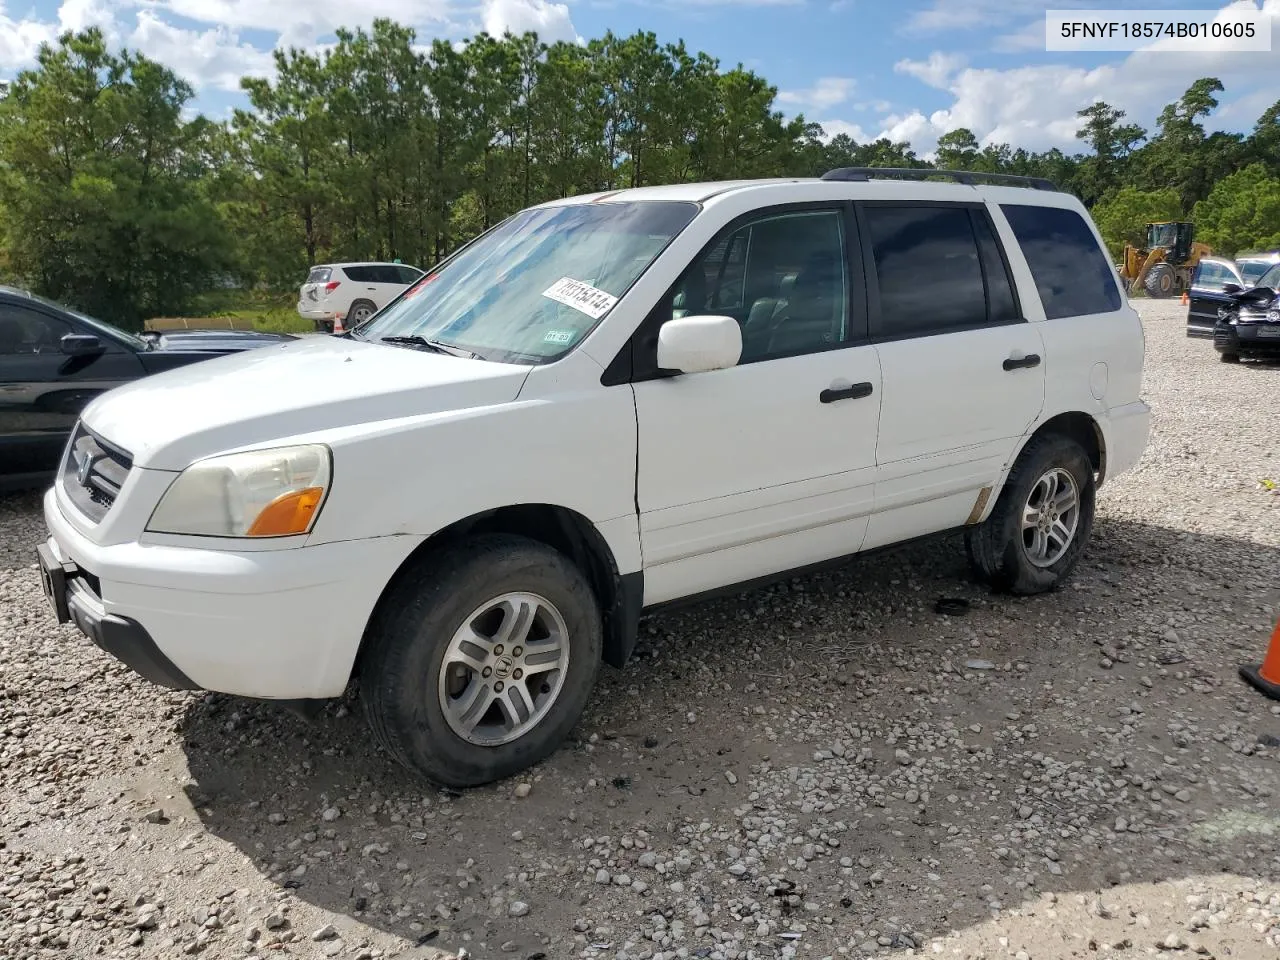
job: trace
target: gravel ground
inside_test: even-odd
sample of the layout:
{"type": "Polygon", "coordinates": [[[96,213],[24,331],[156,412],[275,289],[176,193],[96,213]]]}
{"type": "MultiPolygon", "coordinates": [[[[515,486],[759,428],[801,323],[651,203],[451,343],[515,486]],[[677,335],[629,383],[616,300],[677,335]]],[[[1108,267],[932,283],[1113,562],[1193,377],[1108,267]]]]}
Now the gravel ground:
{"type": "Polygon", "coordinates": [[[274,708],[218,696],[167,693],[142,682],[47,613],[31,553],[42,532],[34,495],[0,499],[0,950],[0,956],[240,957],[254,953],[303,957],[744,958],[938,955],[995,958],[1170,956],[1280,957],[1280,709],[1237,679],[1237,664],[1260,659],[1280,605],[1280,498],[1258,482],[1280,477],[1279,366],[1219,365],[1208,342],[1186,340],[1177,304],[1142,303],[1149,348],[1146,392],[1156,417],[1152,444],[1138,470],[1103,487],[1093,544],[1068,589],[1025,601],[987,595],[970,580],[956,539],[855,561],[843,568],[649,621],[634,664],[605,674],[576,740],[525,778],[460,795],[421,788],[374,750],[351,703],[335,704],[312,726],[274,708]],[[932,609],[939,596],[968,598],[968,616],[942,617],[932,609]]]}

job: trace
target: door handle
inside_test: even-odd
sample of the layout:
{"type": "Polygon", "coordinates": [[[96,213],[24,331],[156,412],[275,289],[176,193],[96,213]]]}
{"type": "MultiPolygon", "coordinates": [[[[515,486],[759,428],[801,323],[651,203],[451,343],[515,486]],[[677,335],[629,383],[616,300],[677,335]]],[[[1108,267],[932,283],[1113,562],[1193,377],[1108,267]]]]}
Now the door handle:
{"type": "Polygon", "coordinates": [[[1021,368],[1030,368],[1038,366],[1041,361],[1041,357],[1036,354],[1030,354],[1020,358],[1010,358],[1003,361],[1003,370],[1009,371],[1021,368]]]}
{"type": "Polygon", "coordinates": [[[873,391],[873,385],[869,382],[863,382],[846,387],[828,388],[821,391],[819,399],[822,404],[830,403],[845,399],[852,399],[863,398],[871,395],[873,391]]]}

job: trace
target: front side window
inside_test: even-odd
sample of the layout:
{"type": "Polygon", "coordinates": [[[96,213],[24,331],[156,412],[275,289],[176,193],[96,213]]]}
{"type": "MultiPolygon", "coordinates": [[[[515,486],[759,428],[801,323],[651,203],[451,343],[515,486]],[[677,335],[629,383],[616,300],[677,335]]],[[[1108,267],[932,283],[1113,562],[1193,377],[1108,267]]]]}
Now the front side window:
{"type": "Polygon", "coordinates": [[[1280,263],[1271,268],[1261,276],[1255,286],[1264,287],[1268,287],[1280,293],[1280,263]]]}
{"type": "Polygon", "coordinates": [[[6,304],[0,304],[0,355],[28,355],[58,353],[61,349],[61,338],[72,331],[66,322],[39,312],[6,304]]]}
{"type": "Polygon", "coordinates": [[[698,212],[696,203],[645,201],[587,203],[527,210],[513,216],[457,253],[353,334],[357,339],[443,347],[499,362],[538,363],[551,361],[574,349],[698,212]]]}
{"type": "Polygon", "coordinates": [[[1202,261],[1197,267],[1195,278],[1193,279],[1192,286],[1201,289],[1212,291],[1221,291],[1226,283],[1238,280],[1225,265],[1219,263],[1202,261]]]}
{"type": "Polygon", "coordinates": [[[1047,319],[1114,312],[1122,306],[1115,273],[1091,229],[1077,212],[1065,208],[1007,204],[1001,208],[1023,252],[1040,296],[1047,319]]]}
{"type": "Polygon", "coordinates": [[[733,317],[742,329],[743,347],[740,364],[822,351],[845,341],[848,327],[848,285],[843,211],[837,209],[788,212],[770,215],[731,228],[686,270],[677,284],[670,317],[710,313],[733,317]]]}

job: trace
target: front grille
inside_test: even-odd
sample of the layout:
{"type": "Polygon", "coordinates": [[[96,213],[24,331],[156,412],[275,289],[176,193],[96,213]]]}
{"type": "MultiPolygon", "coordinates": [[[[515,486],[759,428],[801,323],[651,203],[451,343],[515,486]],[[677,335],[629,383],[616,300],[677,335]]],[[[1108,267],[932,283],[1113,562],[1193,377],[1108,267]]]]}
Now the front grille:
{"type": "Polygon", "coordinates": [[[132,468],[131,455],[90,432],[83,424],[78,424],[68,445],[62,471],[62,481],[64,489],[78,508],[95,522],[100,521],[115,502],[132,468]]]}

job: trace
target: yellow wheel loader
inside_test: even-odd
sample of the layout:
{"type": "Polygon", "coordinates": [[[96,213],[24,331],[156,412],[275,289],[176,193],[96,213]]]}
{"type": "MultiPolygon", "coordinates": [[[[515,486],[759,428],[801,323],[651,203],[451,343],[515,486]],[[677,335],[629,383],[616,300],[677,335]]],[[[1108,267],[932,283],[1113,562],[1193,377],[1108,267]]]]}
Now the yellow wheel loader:
{"type": "Polygon", "coordinates": [[[1194,224],[1190,222],[1147,223],[1147,243],[1141,248],[1126,244],[1119,273],[1131,294],[1144,289],[1148,296],[1159,298],[1174,296],[1188,290],[1196,266],[1202,258],[1213,254],[1209,246],[1194,241],[1194,224]]]}

